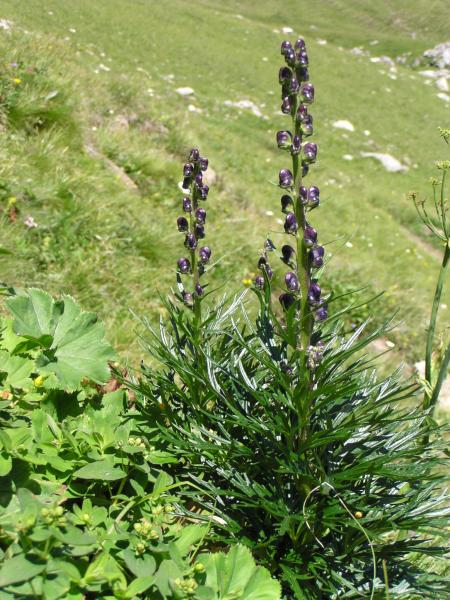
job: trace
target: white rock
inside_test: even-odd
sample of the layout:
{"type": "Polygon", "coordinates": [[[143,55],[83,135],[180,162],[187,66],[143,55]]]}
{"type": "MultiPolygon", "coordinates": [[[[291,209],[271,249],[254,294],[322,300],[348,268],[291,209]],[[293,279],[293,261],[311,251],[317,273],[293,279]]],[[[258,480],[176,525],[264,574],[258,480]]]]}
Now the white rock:
{"type": "Polygon", "coordinates": [[[293,33],[293,29],[290,27],[283,27],[281,30],[283,34],[289,34],[293,33]]]}
{"type": "Polygon", "coordinates": [[[373,57],[369,60],[374,63],[382,63],[386,64],[390,67],[392,68],[396,68],[395,62],[390,57],[386,56],[382,56],[378,57],[373,57]]]}
{"type": "Polygon", "coordinates": [[[430,64],[436,66],[440,68],[444,68],[450,66],[450,41],[448,41],[437,45],[437,46],[424,52],[423,56],[428,59],[430,64]]]}
{"type": "Polygon", "coordinates": [[[352,132],[354,131],[354,127],[352,123],[347,120],[337,120],[332,123],[333,127],[340,129],[344,129],[352,132]]]}
{"type": "Polygon", "coordinates": [[[236,102],[229,100],[224,101],[224,105],[237,108],[250,110],[254,115],[259,117],[263,117],[262,112],[256,104],[249,100],[243,100],[236,102]]]}
{"type": "Polygon", "coordinates": [[[450,96],[447,94],[442,92],[437,94],[437,97],[443,100],[448,103],[450,102],[450,96]]]}
{"type": "Polygon", "coordinates": [[[353,160],[353,156],[349,154],[344,154],[342,158],[345,160],[349,161],[353,160]]]}
{"type": "Polygon", "coordinates": [[[175,90],[177,94],[184,96],[188,96],[194,94],[194,90],[192,88],[188,87],[180,87],[175,90]]]}
{"type": "Polygon", "coordinates": [[[107,72],[111,71],[111,69],[107,66],[102,63],[99,66],[99,70],[101,70],[107,72]]]}
{"type": "Polygon", "coordinates": [[[399,172],[406,171],[409,169],[395,158],[389,154],[368,152],[361,152],[361,156],[370,158],[374,158],[379,161],[386,170],[390,172],[399,172]]]}
{"type": "Polygon", "coordinates": [[[12,26],[12,22],[8,20],[4,19],[0,19],[0,29],[6,30],[10,30],[12,26]]]}
{"type": "Polygon", "coordinates": [[[444,92],[448,92],[449,90],[449,85],[446,78],[445,77],[441,77],[437,79],[436,80],[436,85],[440,91],[444,92]]]}

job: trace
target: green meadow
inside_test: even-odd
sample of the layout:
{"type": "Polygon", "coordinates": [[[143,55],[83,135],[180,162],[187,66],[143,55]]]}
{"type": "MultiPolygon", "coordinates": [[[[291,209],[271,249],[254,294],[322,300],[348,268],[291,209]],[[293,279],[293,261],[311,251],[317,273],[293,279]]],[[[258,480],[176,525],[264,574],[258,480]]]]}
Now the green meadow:
{"type": "MultiPolygon", "coordinates": [[[[246,1],[62,0],[2,0],[0,18],[9,22],[0,31],[0,98],[9,105],[7,116],[0,117],[0,245],[13,253],[0,259],[0,280],[10,287],[40,286],[52,293],[71,293],[87,309],[96,310],[105,322],[110,342],[134,365],[140,358],[134,313],[156,319],[162,309],[158,294],[166,294],[175,283],[175,260],[183,254],[182,239],[175,224],[181,201],[181,164],[190,146],[198,146],[214,171],[208,203],[208,238],[216,263],[214,279],[227,284],[225,291],[239,291],[255,273],[258,252],[268,234],[277,246],[283,242],[277,173],[290,162],[276,147],[275,132],[288,126],[288,119],[281,114],[278,85],[279,47],[285,26],[306,38],[311,64],[311,79],[317,91],[312,110],[320,157],[307,182],[321,188],[321,207],[310,215],[331,257],[323,287],[343,292],[364,287],[363,298],[385,292],[370,308],[357,309],[355,321],[373,311],[378,322],[396,310],[399,323],[389,342],[409,365],[423,356],[424,335],[439,264],[440,250],[417,217],[408,192],[416,189],[422,197],[430,196],[429,178],[435,174],[434,162],[448,158],[437,128],[448,126],[449,106],[433,82],[421,75],[413,60],[448,37],[450,18],[446,1],[401,0],[394,3],[347,0],[246,1]],[[405,170],[389,173],[379,161],[363,153],[387,153],[398,160],[405,170]],[[350,121],[354,130],[335,128],[334,121],[350,121]],[[376,58],[385,56],[395,61],[395,67],[376,58]],[[191,87],[194,92],[183,96],[178,89],[191,87]],[[404,55],[404,65],[395,60],[404,55]]],[[[448,292],[441,313],[449,323],[450,301],[448,292]]]]}

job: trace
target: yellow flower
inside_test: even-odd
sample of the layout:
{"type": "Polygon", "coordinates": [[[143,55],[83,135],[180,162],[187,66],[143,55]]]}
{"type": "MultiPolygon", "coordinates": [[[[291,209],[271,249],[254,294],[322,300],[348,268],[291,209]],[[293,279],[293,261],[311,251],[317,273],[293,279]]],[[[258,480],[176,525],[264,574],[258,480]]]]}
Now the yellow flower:
{"type": "Polygon", "coordinates": [[[40,375],[34,379],[34,383],[35,387],[42,387],[45,379],[43,376],[40,375]]]}
{"type": "Polygon", "coordinates": [[[250,287],[252,284],[252,280],[248,278],[246,278],[242,280],[242,282],[245,286],[250,287]]]}
{"type": "Polygon", "coordinates": [[[13,206],[17,203],[17,198],[14,196],[12,196],[8,198],[8,208],[12,207],[13,206]]]}
{"type": "Polygon", "coordinates": [[[22,81],[21,78],[13,78],[13,83],[16,85],[20,85],[22,81]]]}
{"type": "Polygon", "coordinates": [[[363,513],[359,511],[357,511],[354,516],[355,516],[356,519],[359,519],[363,518],[363,513]]]}

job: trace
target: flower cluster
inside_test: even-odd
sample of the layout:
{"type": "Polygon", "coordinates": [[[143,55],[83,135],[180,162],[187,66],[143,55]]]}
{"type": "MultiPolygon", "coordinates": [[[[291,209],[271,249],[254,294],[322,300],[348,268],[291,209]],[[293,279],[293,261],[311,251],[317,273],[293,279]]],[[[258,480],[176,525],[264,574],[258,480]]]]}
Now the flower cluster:
{"type": "Polygon", "coordinates": [[[182,257],[177,260],[178,273],[182,275],[190,274],[193,279],[192,291],[186,291],[183,286],[182,297],[185,305],[192,306],[204,293],[204,289],[199,280],[205,270],[205,265],[209,262],[211,255],[211,249],[207,246],[199,246],[199,241],[205,239],[206,210],[199,206],[199,201],[206,201],[210,187],[203,181],[203,175],[208,167],[208,159],[200,156],[199,150],[195,148],[190,151],[188,161],[183,168],[183,182],[182,187],[186,194],[182,201],[182,208],[184,215],[177,218],[177,230],[185,234],[185,240],[184,244],[189,253],[188,257],[182,257]]]}
{"type": "MultiPolygon", "coordinates": [[[[318,186],[305,187],[302,180],[308,174],[311,164],[317,160],[317,144],[304,140],[313,134],[313,119],[307,108],[314,100],[314,86],[309,82],[308,57],[304,40],[299,38],[294,45],[288,41],[284,41],[281,46],[281,53],[284,57],[286,65],[280,68],[279,75],[282,102],[281,107],[282,112],[291,116],[293,129],[277,131],[276,140],[278,147],[291,155],[292,168],[282,168],[279,173],[279,185],[283,192],[281,199],[281,211],[285,214],[284,229],[285,233],[292,237],[292,242],[281,246],[281,260],[291,269],[284,275],[285,289],[279,299],[285,311],[295,306],[302,316],[310,335],[313,321],[327,319],[327,307],[321,297],[321,289],[313,272],[324,265],[324,248],[318,244],[317,231],[308,223],[306,214],[318,206],[320,201],[320,192],[318,186]]],[[[263,282],[261,277],[257,277],[254,282],[256,287],[261,287],[263,282]]],[[[260,262],[267,258],[263,256],[260,262]]]]}

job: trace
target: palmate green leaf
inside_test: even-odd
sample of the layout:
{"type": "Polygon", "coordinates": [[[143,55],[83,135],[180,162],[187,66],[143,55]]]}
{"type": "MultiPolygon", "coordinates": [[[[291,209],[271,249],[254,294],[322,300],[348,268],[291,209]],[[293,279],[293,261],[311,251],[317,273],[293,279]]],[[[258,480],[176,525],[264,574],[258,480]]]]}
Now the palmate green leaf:
{"type": "Polygon", "coordinates": [[[6,377],[2,385],[22,389],[26,389],[32,386],[31,374],[36,370],[36,366],[33,360],[20,356],[12,356],[7,352],[3,350],[0,350],[0,373],[6,373],[6,377]]]}
{"type": "Polygon", "coordinates": [[[41,347],[41,352],[36,360],[41,372],[55,374],[62,388],[69,390],[78,389],[83,378],[88,378],[98,383],[105,383],[109,377],[108,361],[115,359],[114,349],[104,340],[104,329],[95,314],[83,311],[70,296],[65,296],[57,302],[47,293],[38,289],[31,289],[25,294],[8,299],[6,303],[14,318],[13,328],[16,334],[39,343],[41,347]]]}
{"type": "Polygon", "coordinates": [[[279,600],[281,593],[280,584],[272,578],[268,570],[256,565],[249,549],[241,545],[233,546],[227,554],[221,552],[200,556],[199,560],[206,566],[206,579],[205,586],[214,590],[214,600],[279,600]]]}

